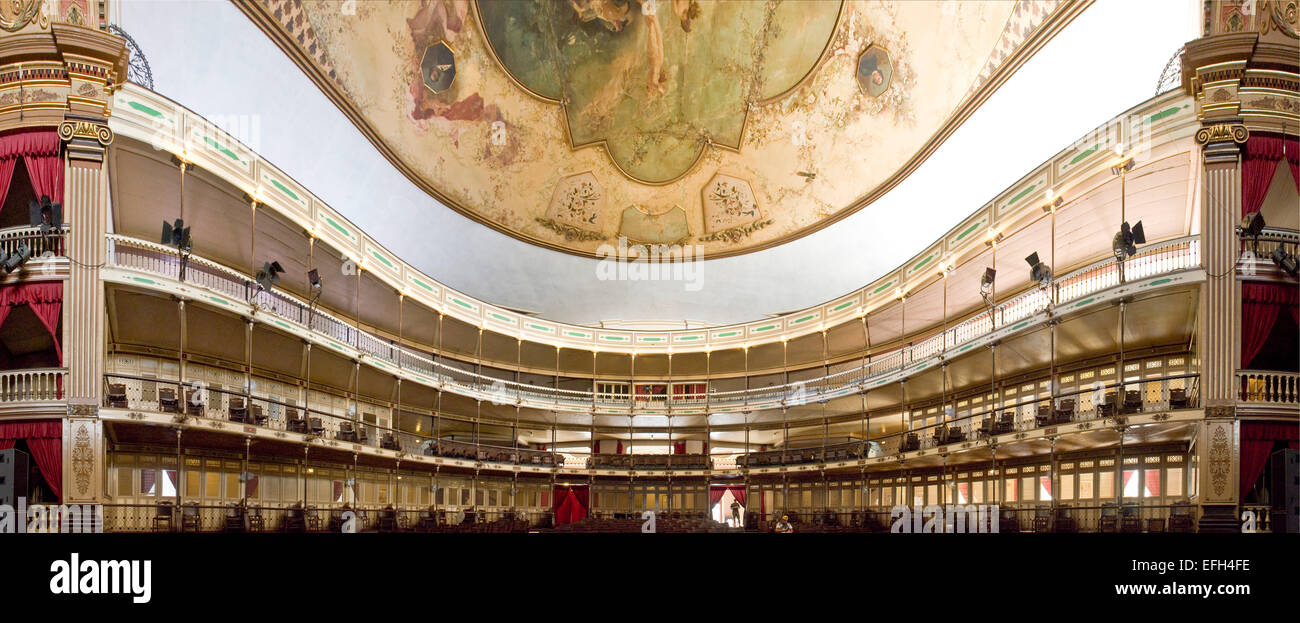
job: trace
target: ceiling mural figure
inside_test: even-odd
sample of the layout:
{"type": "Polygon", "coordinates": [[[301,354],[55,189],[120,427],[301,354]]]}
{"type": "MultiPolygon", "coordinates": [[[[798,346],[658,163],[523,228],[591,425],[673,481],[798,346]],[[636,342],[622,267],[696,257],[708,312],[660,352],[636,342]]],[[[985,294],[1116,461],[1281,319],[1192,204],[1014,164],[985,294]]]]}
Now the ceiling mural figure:
{"type": "Polygon", "coordinates": [[[667,183],[687,173],[711,144],[739,150],[749,104],[782,94],[799,83],[820,59],[839,19],[840,2],[742,2],[701,4],[698,0],[568,0],[564,2],[476,2],[488,43],[505,70],[530,93],[563,106],[569,141],[574,148],[601,144],[620,170],[633,180],[650,184],[667,183]]]}
{"type": "Polygon", "coordinates": [[[953,2],[945,0],[782,0],[738,2],[707,0],[408,0],[349,3],[347,12],[334,0],[235,0],[236,4],[289,55],[397,169],[437,201],[471,219],[532,244],[589,257],[620,235],[647,242],[689,241],[697,258],[723,257],[757,251],[806,235],[868,206],[914,171],[1007,77],[1089,5],[1068,0],[953,2]]]}

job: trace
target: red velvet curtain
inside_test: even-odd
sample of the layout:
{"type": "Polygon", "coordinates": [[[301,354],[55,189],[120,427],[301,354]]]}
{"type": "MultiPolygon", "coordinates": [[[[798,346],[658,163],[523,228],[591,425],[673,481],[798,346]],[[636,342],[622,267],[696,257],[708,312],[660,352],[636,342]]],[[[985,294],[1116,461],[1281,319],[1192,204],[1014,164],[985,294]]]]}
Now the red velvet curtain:
{"type": "Polygon", "coordinates": [[[16,440],[25,439],[32,456],[48,486],[61,501],[62,469],[62,423],[58,421],[0,423],[0,440],[8,441],[11,448],[16,440]]]}
{"type": "Polygon", "coordinates": [[[1285,441],[1293,450],[1300,441],[1300,428],[1294,424],[1267,422],[1241,422],[1241,457],[1239,474],[1240,480],[1240,494],[1244,496],[1259,478],[1276,441],[1285,441]]]}
{"type": "Polygon", "coordinates": [[[581,521],[587,516],[587,508],[588,492],[586,487],[570,487],[556,486],[553,491],[555,518],[557,526],[581,521]]]}
{"type": "Polygon", "coordinates": [[[17,160],[15,157],[7,157],[0,153],[0,208],[1,210],[7,197],[7,193],[10,187],[13,174],[17,160]]]}
{"type": "Polygon", "coordinates": [[[709,493],[710,497],[709,506],[711,507],[719,502],[723,497],[726,491],[730,491],[735,499],[743,506],[745,506],[746,498],[745,490],[743,486],[735,485],[715,485],[710,487],[709,493]]]}
{"type": "Polygon", "coordinates": [[[686,442],[674,442],[673,446],[673,450],[674,454],[686,454],[686,442]]]}
{"type": "Polygon", "coordinates": [[[1264,347],[1267,339],[1279,315],[1284,307],[1290,308],[1289,312],[1300,322],[1300,312],[1295,308],[1300,302],[1296,287],[1288,285],[1272,283],[1255,283],[1247,282],[1242,284],[1242,322],[1241,367],[1246,369],[1264,347]]]}
{"type": "Polygon", "coordinates": [[[1279,137],[1259,135],[1248,138],[1242,161],[1241,171],[1242,189],[1242,216],[1258,211],[1262,205],[1279,161],[1284,157],[1284,140],[1279,137]]]}
{"type": "Polygon", "coordinates": [[[0,136],[0,188],[5,191],[0,196],[0,202],[6,197],[17,158],[23,157],[36,197],[48,196],[54,201],[63,202],[63,190],[64,168],[60,156],[61,142],[56,129],[22,130],[0,136]]]}
{"type": "Polygon", "coordinates": [[[52,337],[59,360],[62,366],[61,340],[58,329],[61,316],[62,290],[62,282],[40,282],[9,285],[11,286],[0,287],[0,327],[12,308],[21,305],[28,305],[52,337]]]}
{"type": "Polygon", "coordinates": [[[1300,140],[1289,138],[1284,141],[1284,146],[1285,156],[1288,163],[1294,181],[1296,185],[1297,191],[1300,191],[1300,140]]]}

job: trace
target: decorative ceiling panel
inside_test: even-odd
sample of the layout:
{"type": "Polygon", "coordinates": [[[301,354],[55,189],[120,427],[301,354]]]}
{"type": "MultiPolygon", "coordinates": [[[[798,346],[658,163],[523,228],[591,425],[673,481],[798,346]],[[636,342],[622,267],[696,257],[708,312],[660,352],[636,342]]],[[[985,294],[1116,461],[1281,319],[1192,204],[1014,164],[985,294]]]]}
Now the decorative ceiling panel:
{"type": "Polygon", "coordinates": [[[302,0],[236,0],[236,4],[295,61],[398,169],[433,197],[470,218],[528,242],[576,254],[605,257],[621,243],[691,245],[690,258],[715,257],[756,251],[810,233],[865,207],[906,177],[1016,69],[1089,3],[1046,0],[990,2],[827,0],[724,2],[693,0],[429,0],[387,3],[302,0]]]}

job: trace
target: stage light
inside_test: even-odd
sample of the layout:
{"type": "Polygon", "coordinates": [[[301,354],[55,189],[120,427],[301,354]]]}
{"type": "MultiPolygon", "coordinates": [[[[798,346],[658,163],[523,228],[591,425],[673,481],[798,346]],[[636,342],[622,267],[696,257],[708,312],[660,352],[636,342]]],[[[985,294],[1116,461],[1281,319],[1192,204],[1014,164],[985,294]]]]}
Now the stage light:
{"type": "Polygon", "coordinates": [[[1265,221],[1260,212],[1257,211],[1245,216],[1240,225],[1236,227],[1236,232],[1239,237],[1243,237],[1247,236],[1255,238],[1259,236],[1266,225],[1265,221]]]}
{"type": "Polygon", "coordinates": [[[162,225],[162,230],[161,243],[175,248],[182,253],[188,253],[192,248],[192,241],[190,228],[185,226],[182,219],[177,219],[172,223],[164,221],[162,225]]]}
{"type": "Polygon", "coordinates": [[[258,271],[255,277],[260,289],[264,291],[269,291],[280,282],[280,274],[285,271],[277,261],[265,262],[262,269],[258,271]]]}
{"type": "Polygon", "coordinates": [[[13,253],[8,254],[4,259],[3,264],[3,268],[6,274],[14,272],[31,257],[31,250],[25,242],[19,242],[13,253]]]}
{"type": "Polygon", "coordinates": [[[1032,280],[1045,287],[1051,283],[1052,277],[1052,270],[1047,264],[1041,261],[1037,253],[1036,251],[1024,259],[1031,267],[1031,276],[1032,280]]]}
{"type": "Polygon", "coordinates": [[[981,296],[987,305],[992,305],[991,296],[995,280],[996,270],[991,267],[987,267],[981,278],[980,287],[980,292],[981,296]]]}
{"type": "Polygon", "coordinates": [[[1136,244],[1145,244],[1146,241],[1143,228],[1141,221],[1131,227],[1127,221],[1123,223],[1119,232],[1114,236],[1112,244],[1113,252],[1117,259],[1122,259],[1136,255],[1136,244]]]}
{"type": "Polygon", "coordinates": [[[1272,254],[1272,260],[1282,270],[1293,278],[1300,276],[1300,262],[1295,255],[1288,253],[1280,243],[1274,250],[1272,254]]]}
{"type": "Polygon", "coordinates": [[[38,228],[43,235],[48,234],[53,230],[59,230],[62,226],[62,205],[58,202],[52,202],[49,197],[42,195],[40,202],[33,200],[29,202],[29,218],[31,227],[38,228]]]}

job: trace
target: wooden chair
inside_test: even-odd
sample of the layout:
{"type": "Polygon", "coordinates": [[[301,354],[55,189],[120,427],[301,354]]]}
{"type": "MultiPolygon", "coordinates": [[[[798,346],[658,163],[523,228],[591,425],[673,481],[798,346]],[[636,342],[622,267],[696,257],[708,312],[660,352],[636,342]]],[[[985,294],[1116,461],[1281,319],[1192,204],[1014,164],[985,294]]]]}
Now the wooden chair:
{"type": "Polygon", "coordinates": [[[250,421],[246,398],[235,396],[229,398],[228,409],[229,420],[233,422],[245,423],[250,421]]]}
{"type": "Polygon", "coordinates": [[[1015,425],[1014,420],[1015,414],[1011,411],[1006,411],[999,415],[995,428],[995,434],[1004,434],[1012,432],[1015,430],[1015,425]]]}
{"type": "Polygon", "coordinates": [[[336,439],[343,441],[353,442],[357,442],[357,437],[355,425],[350,421],[344,421],[340,423],[338,432],[336,434],[336,439]]]}
{"type": "Polygon", "coordinates": [[[389,506],[379,511],[378,524],[378,528],[379,532],[396,532],[400,531],[397,519],[397,513],[393,506],[389,506]]]}
{"type": "Polygon", "coordinates": [[[244,532],[245,523],[244,522],[244,513],[242,507],[235,504],[227,504],[225,510],[223,531],[228,532],[244,532]]]}
{"type": "Polygon", "coordinates": [[[1051,516],[1051,511],[1050,507],[1044,506],[1035,507],[1035,512],[1033,520],[1033,532],[1038,533],[1045,533],[1050,532],[1051,516]]]}
{"type": "Polygon", "coordinates": [[[1076,402],[1074,398],[1064,398],[1059,401],[1054,412],[1054,424],[1065,424],[1072,421],[1076,406],[1076,402]]]}
{"type": "Polygon", "coordinates": [[[1014,507],[1004,506],[999,509],[1000,516],[999,519],[999,531],[1007,533],[1016,533],[1020,532],[1019,520],[1018,513],[1014,507]]]}
{"type": "Polygon", "coordinates": [[[160,410],[164,412],[175,413],[180,413],[179,403],[177,399],[175,389],[168,387],[158,388],[158,399],[160,410]]]}
{"type": "Polygon", "coordinates": [[[189,531],[199,532],[201,529],[201,520],[199,510],[197,503],[191,502],[182,505],[182,532],[189,531]]]}
{"type": "Polygon", "coordinates": [[[1116,393],[1114,392],[1109,392],[1104,396],[1104,400],[1101,404],[1096,405],[1098,417],[1113,417],[1117,414],[1116,393]]]}
{"type": "Polygon", "coordinates": [[[125,384],[109,384],[107,399],[110,407],[119,408],[127,408],[128,404],[127,393],[125,384]]]}
{"type": "Polygon", "coordinates": [[[1185,501],[1176,502],[1171,508],[1169,520],[1168,524],[1169,532],[1180,533],[1189,533],[1193,532],[1193,527],[1191,519],[1191,504],[1185,501]]]}
{"type": "Polygon", "coordinates": [[[1035,423],[1037,427],[1043,427],[1048,426],[1051,422],[1051,404],[1050,403],[1041,403],[1037,405],[1035,417],[1035,423]]]}
{"type": "Polygon", "coordinates": [[[982,418],[981,424],[978,430],[978,434],[982,437],[989,437],[995,435],[995,422],[993,416],[982,418]]]}
{"type": "Polygon", "coordinates": [[[918,450],[920,447],[920,441],[918,435],[914,433],[907,433],[901,441],[899,452],[906,452],[918,450]]]}
{"type": "Polygon", "coordinates": [[[324,436],[325,429],[322,418],[316,417],[311,417],[309,420],[310,433],[317,436],[324,436]]]}
{"type": "Polygon", "coordinates": [[[254,507],[248,512],[249,520],[249,529],[253,531],[260,532],[265,531],[265,520],[260,508],[254,507]]]}
{"type": "Polygon", "coordinates": [[[264,426],[267,421],[267,417],[265,414],[262,406],[255,403],[250,405],[249,423],[250,423],[260,426],[264,426]]]}
{"type": "Polygon", "coordinates": [[[185,392],[185,410],[187,415],[201,418],[204,414],[204,409],[203,398],[200,391],[196,389],[192,389],[185,392]]]}
{"type": "Polygon", "coordinates": [[[1136,503],[1124,503],[1121,510],[1121,532],[1126,533],[1139,533],[1143,530],[1140,516],[1140,506],[1136,503]]]}
{"type": "Polygon", "coordinates": [[[947,438],[947,444],[957,443],[964,442],[966,439],[964,430],[958,426],[953,425],[948,427],[947,438]]]}
{"type": "Polygon", "coordinates": [[[1143,403],[1139,390],[1126,390],[1122,411],[1124,414],[1142,412],[1143,408],[1143,403]]]}
{"type": "Polygon", "coordinates": [[[395,435],[390,432],[385,432],[382,438],[381,445],[384,449],[395,450],[402,450],[395,435]]]}
{"type": "Polygon", "coordinates": [[[290,432],[306,434],[308,431],[308,425],[306,416],[296,409],[286,409],[286,430],[290,432]]]}
{"type": "Polygon", "coordinates": [[[1056,510],[1056,515],[1054,519],[1054,532],[1063,533],[1073,533],[1077,532],[1077,524],[1072,515],[1072,507],[1068,504],[1061,504],[1056,510]]]}
{"type": "Polygon", "coordinates": [[[172,501],[161,501],[156,504],[155,509],[155,513],[152,519],[152,527],[154,532],[166,532],[171,531],[174,513],[174,505],[172,501]]]}
{"type": "Polygon", "coordinates": [[[1183,409],[1188,407],[1189,401],[1185,388],[1174,388],[1170,390],[1170,409],[1183,409]]]}
{"type": "Polygon", "coordinates": [[[1118,525],[1118,507],[1114,502],[1109,502],[1102,505],[1100,512],[1098,531],[1103,533],[1116,532],[1118,525]]]}

